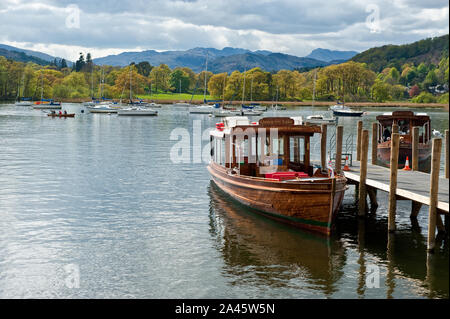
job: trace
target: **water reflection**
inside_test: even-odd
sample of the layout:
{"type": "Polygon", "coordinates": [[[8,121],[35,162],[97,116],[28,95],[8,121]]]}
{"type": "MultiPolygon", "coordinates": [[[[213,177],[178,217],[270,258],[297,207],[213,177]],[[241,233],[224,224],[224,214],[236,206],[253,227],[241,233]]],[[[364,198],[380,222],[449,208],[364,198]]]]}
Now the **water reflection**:
{"type": "Polygon", "coordinates": [[[387,219],[378,217],[373,214],[365,219],[358,219],[352,207],[344,207],[344,212],[337,222],[337,230],[333,237],[328,238],[284,225],[260,216],[253,210],[234,201],[211,182],[208,188],[210,199],[210,232],[214,240],[216,248],[224,258],[224,271],[232,280],[233,285],[247,284],[317,290],[318,295],[336,298],[351,296],[359,298],[401,298],[405,296],[421,296],[427,298],[448,298],[448,271],[441,271],[437,277],[433,269],[448,269],[448,248],[443,247],[436,255],[427,258],[426,247],[426,236],[416,231],[407,230],[389,236],[387,232],[387,219]],[[369,264],[376,265],[381,269],[380,287],[374,296],[373,290],[365,287],[369,264]]]}
{"type": "Polygon", "coordinates": [[[211,234],[215,238],[217,247],[220,251],[225,261],[225,270],[228,275],[235,277],[234,284],[239,284],[241,277],[267,285],[280,287],[292,285],[297,276],[306,281],[315,289],[319,289],[327,296],[332,294],[337,290],[336,283],[343,275],[342,268],[346,261],[345,253],[340,241],[333,240],[277,223],[255,214],[253,210],[247,208],[233,201],[212,183],[209,187],[210,200],[210,218],[211,234]]]}

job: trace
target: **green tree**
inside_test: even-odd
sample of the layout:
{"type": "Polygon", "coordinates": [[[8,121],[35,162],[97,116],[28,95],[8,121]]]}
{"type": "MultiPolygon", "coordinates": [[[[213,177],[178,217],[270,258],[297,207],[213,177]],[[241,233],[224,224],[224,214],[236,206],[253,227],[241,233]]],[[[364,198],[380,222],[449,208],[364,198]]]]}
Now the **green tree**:
{"type": "Polygon", "coordinates": [[[178,69],[178,70],[173,71],[170,76],[170,86],[172,87],[172,91],[175,92],[184,93],[188,92],[190,81],[189,76],[182,71],[182,70],[178,69]]]}
{"type": "Polygon", "coordinates": [[[389,84],[386,83],[379,80],[377,80],[372,87],[372,97],[375,101],[379,102],[383,102],[390,99],[391,98],[390,93],[390,88],[389,84]]]}
{"type": "Polygon", "coordinates": [[[172,89],[171,85],[170,84],[170,79],[171,71],[169,67],[165,64],[161,64],[160,66],[156,67],[153,68],[150,74],[151,83],[152,83],[154,88],[158,93],[158,89],[159,90],[166,92],[172,89]]]}

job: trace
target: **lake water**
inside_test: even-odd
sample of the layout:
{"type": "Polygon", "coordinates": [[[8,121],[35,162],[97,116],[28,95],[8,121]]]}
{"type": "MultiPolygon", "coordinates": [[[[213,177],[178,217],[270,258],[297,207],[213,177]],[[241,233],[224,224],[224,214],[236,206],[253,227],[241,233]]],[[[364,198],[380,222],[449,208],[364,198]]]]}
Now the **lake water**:
{"type": "MultiPolygon", "coordinates": [[[[175,164],[170,161],[170,152],[176,141],[170,140],[172,130],[181,127],[192,133],[193,127],[201,125],[202,130],[213,127],[218,120],[201,115],[190,116],[185,108],[163,107],[155,118],[133,118],[105,115],[81,114],[82,106],[66,104],[67,111],[77,113],[76,119],[51,119],[44,112],[5,104],[0,106],[0,298],[449,298],[449,252],[448,239],[440,241],[436,253],[427,258],[426,249],[428,209],[423,207],[418,218],[419,225],[412,225],[409,218],[411,202],[398,201],[397,232],[387,240],[387,194],[379,193],[379,209],[365,220],[356,219],[353,185],[347,192],[334,235],[329,239],[266,219],[232,200],[211,183],[205,163],[175,164]],[[375,278],[373,286],[366,286],[366,278],[375,278]],[[373,275],[379,271],[379,281],[373,275]]],[[[440,110],[425,110],[432,116],[432,127],[442,131],[448,127],[448,113],[440,110]]],[[[312,108],[294,108],[284,112],[268,113],[264,116],[306,116],[311,114],[312,108]]],[[[366,109],[371,113],[364,118],[364,126],[368,129],[375,116],[393,109],[366,109]]],[[[358,119],[347,118],[340,122],[345,126],[345,134],[355,133],[358,119]]],[[[313,157],[319,158],[319,146],[317,138],[313,143],[313,157]]]]}

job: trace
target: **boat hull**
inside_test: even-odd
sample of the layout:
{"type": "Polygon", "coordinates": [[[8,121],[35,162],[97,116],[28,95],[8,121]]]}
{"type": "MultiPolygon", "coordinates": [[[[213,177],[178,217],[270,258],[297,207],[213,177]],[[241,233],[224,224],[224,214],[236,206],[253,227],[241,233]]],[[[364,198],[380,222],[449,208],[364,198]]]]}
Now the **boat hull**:
{"type": "Polygon", "coordinates": [[[16,102],[15,105],[18,106],[31,106],[34,104],[30,102],[16,102]]]}
{"type": "Polygon", "coordinates": [[[48,114],[49,117],[57,118],[55,117],[62,118],[74,118],[75,116],[75,114],[48,114]]]}
{"type": "Polygon", "coordinates": [[[361,117],[364,113],[365,112],[354,111],[350,112],[334,111],[333,110],[333,114],[336,116],[341,117],[361,117]]]}
{"type": "Polygon", "coordinates": [[[157,116],[158,113],[156,112],[138,111],[119,111],[118,114],[120,116],[157,116]]]}
{"type": "Polygon", "coordinates": [[[117,113],[118,111],[118,109],[112,109],[94,108],[90,108],[88,107],[89,112],[92,113],[104,114],[117,113]]]}
{"type": "Polygon", "coordinates": [[[208,167],[214,183],[223,191],[239,202],[256,210],[267,217],[305,229],[327,235],[331,233],[333,227],[333,223],[343,199],[346,188],[346,180],[343,176],[336,179],[334,184],[332,179],[327,178],[317,182],[300,181],[293,183],[289,183],[272,180],[262,179],[255,179],[248,177],[227,174],[226,169],[212,162],[208,167]]]}
{"type": "MultiPolygon", "coordinates": [[[[431,143],[426,144],[419,144],[419,170],[425,172],[429,173],[431,169],[431,143]]],[[[378,145],[377,152],[377,158],[378,164],[382,165],[386,167],[390,167],[390,162],[391,148],[390,142],[385,142],[378,145]]],[[[410,167],[412,167],[412,145],[409,143],[401,143],[399,149],[398,169],[404,169],[407,158],[408,156],[409,160],[410,167]]]]}
{"type": "Polygon", "coordinates": [[[60,105],[37,105],[32,107],[34,108],[32,109],[41,110],[58,110],[62,109],[62,106],[60,105]]]}

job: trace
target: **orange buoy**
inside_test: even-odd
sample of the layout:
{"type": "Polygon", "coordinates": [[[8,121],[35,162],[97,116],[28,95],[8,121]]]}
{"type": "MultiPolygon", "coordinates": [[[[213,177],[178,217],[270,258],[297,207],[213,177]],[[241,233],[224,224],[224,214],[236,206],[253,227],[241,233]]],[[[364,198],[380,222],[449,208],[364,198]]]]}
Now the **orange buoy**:
{"type": "Polygon", "coordinates": [[[350,169],[348,165],[348,156],[347,156],[345,161],[345,165],[344,166],[343,171],[350,171],[350,169]]]}
{"type": "Polygon", "coordinates": [[[407,155],[405,166],[403,169],[403,170],[407,171],[411,171],[410,165],[409,162],[409,158],[407,155]]]}

